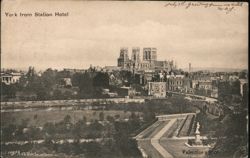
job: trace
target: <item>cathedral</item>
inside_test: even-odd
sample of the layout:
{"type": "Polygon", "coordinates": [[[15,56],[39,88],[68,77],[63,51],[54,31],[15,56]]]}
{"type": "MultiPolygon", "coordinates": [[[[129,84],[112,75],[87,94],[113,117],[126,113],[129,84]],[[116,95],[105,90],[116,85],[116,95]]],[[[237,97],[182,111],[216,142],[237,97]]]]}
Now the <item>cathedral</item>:
{"type": "Polygon", "coordinates": [[[171,61],[158,61],[157,58],[157,49],[155,48],[143,48],[143,56],[141,61],[140,56],[140,48],[138,47],[133,47],[132,50],[131,58],[129,59],[128,47],[124,47],[120,49],[120,55],[118,59],[118,67],[122,68],[122,69],[136,72],[137,71],[145,71],[149,70],[156,71],[164,71],[168,72],[174,69],[176,69],[176,67],[174,64],[173,60],[171,61]]]}

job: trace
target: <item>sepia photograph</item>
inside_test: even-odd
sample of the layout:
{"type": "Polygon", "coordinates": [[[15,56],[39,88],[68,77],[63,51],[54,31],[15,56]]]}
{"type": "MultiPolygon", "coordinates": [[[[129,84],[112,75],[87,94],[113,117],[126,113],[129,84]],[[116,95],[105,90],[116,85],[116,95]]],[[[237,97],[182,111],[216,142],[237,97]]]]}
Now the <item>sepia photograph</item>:
{"type": "Polygon", "coordinates": [[[1,158],[248,158],[248,109],[249,105],[248,40],[248,2],[182,1],[117,1],[45,0],[1,0],[1,74],[0,78],[1,88],[0,92],[1,102],[1,133],[1,158]]]}

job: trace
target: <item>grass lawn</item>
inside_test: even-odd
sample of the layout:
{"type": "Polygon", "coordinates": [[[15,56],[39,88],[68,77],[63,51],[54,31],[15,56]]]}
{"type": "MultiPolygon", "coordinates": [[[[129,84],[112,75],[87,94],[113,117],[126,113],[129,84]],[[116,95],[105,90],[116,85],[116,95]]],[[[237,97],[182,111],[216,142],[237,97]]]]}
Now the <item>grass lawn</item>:
{"type": "Polygon", "coordinates": [[[157,122],[150,126],[150,128],[146,129],[143,134],[143,138],[152,138],[149,136],[153,134],[152,133],[155,131],[155,127],[156,128],[162,124],[160,121],[157,121],[157,122]]]}

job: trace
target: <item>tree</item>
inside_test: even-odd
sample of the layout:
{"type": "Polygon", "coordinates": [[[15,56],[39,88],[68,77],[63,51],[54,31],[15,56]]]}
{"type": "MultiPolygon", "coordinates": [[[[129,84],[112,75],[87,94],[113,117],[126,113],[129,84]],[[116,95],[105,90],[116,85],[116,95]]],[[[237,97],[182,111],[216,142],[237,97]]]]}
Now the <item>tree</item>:
{"type": "Polygon", "coordinates": [[[64,118],[64,122],[65,124],[70,123],[71,123],[71,116],[70,115],[66,115],[64,118]]]}
{"type": "Polygon", "coordinates": [[[77,121],[79,122],[75,122],[77,123],[73,126],[72,133],[75,139],[77,139],[81,138],[85,136],[85,132],[86,126],[85,121],[81,120],[77,121]]]}
{"type": "Polygon", "coordinates": [[[105,113],[101,112],[99,114],[99,119],[100,121],[104,121],[104,114],[105,113]]]}
{"type": "Polygon", "coordinates": [[[244,71],[240,71],[242,72],[239,72],[239,78],[242,79],[246,79],[246,74],[248,74],[244,71]]]}
{"type": "Polygon", "coordinates": [[[84,76],[80,73],[74,73],[72,77],[72,85],[75,86],[80,86],[82,76],[84,76]]]}
{"type": "MultiPolygon", "coordinates": [[[[66,70],[61,70],[63,71],[58,71],[56,74],[56,80],[58,81],[63,78],[71,78],[72,80],[72,76],[70,72],[66,70]]],[[[75,72],[74,74],[76,74],[75,72]]]]}
{"type": "Polygon", "coordinates": [[[121,71],[120,72],[121,80],[124,82],[125,86],[129,86],[132,82],[133,80],[133,76],[132,72],[123,70],[121,71]]]}
{"type": "Polygon", "coordinates": [[[143,120],[146,122],[150,122],[155,119],[155,113],[151,111],[147,110],[144,110],[143,115],[144,113],[143,118],[143,120]]]}
{"type": "Polygon", "coordinates": [[[35,120],[39,117],[38,116],[36,113],[33,117],[34,121],[35,120]]]}
{"type": "Polygon", "coordinates": [[[231,83],[231,93],[234,95],[240,95],[240,81],[238,80],[234,81],[231,83]]]}
{"type": "Polygon", "coordinates": [[[34,67],[32,67],[30,66],[26,75],[27,78],[29,82],[32,82],[35,78],[36,76],[34,67]]]}
{"type": "Polygon", "coordinates": [[[50,135],[54,135],[55,133],[55,127],[53,123],[48,122],[46,123],[45,123],[43,127],[43,130],[45,133],[46,136],[46,133],[50,135]]]}
{"type": "Polygon", "coordinates": [[[87,137],[90,138],[99,138],[103,135],[102,134],[104,128],[102,124],[101,124],[96,120],[92,123],[91,123],[87,129],[88,132],[87,137]]]}
{"type": "Polygon", "coordinates": [[[120,115],[118,114],[116,114],[115,117],[116,120],[120,118],[120,115]]]}
{"type": "Polygon", "coordinates": [[[17,128],[14,124],[10,124],[6,127],[2,128],[2,137],[1,135],[2,141],[11,141],[13,139],[13,135],[14,133],[17,129],[17,128]]]}
{"type": "Polygon", "coordinates": [[[1,97],[6,96],[6,98],[9,98],[7,99],[11,98],[15,98],[17,90],[17,88],[16,84],[6,85],[5,83],[1,83],[1,92],[0,90],[1,97]]]}
{"type": "Polygon", "coordinates": [[[39,128],[32,126],[30,127],[29,128],[29,129],[27,133],[27,135],[28,139],[33,140],[41,139],[42,137],[41,133],[39,128]]]}
{"type": "Polygon", "coordinates": [[[86,149],[86,157],[97,158],[102,157],[101,153],[101,149],[102,149],[100,144],[95,142],[90,142],[86,147],[87,151],[86,149]]]}
{"type": "Polygon", "coordinates": [[[88,73],[85,73],[81,75],[79,81],[80,96],[83,98],[89,98],[93,97],[94,89],[93,84],[93,80],[92,75],[88,73]]]}
{"type": "Polygon", "coordinates": [[[247,107],[248,105],[248,96],[249,98],[248,93],[248,84],[244,84],[243,87],[243,95],[242,102],[243,106],[249,108],[247,107]]]}
{"type": "Polygon", "coordinates": [[[113,116],[108,115],[107,114],[106,120],[112,123],[116,120],[112,117],[113,116]]]}
{"type": "MultiPolygon", "coordinates": [[[[132,127],[131,129],[131,123],[129,122],[116,122],[114,123],[115,127],[116,133],[114,136],[115,143],[118,148],[125,157],[129,157],[131,153],[133,158],[134,157],[138,156],[139,154],[140,156],[140,152],[138,152],[138,148],[136,146],[136,142],[132,140],[129,138],[132,131],[129,131],[133,129],[132,127]]],[[[138,126],[137,127],[138,129],[138,126]]]]}
{"type": "Polygon", "coordinates": [[[97,74],[93,79],[93,86],[96,87],[109,88],[109,77],[107,73],[99,72],[97,74]]]}
{"type": "Polygon", "coordinates": [[[154,75],[152,79],[154,83],[155,82],[159,82],[160,80],[160,75],[158,73],[154,75]]]}
{"type": "Polygon", "coordinates": [[[29,92],[31,92],[36,93],[38,101],[39,100],[44,100],[48,99],[48,91],[46,86],[45,88],[45,85],[41,77],[37,76],[37,73],[36,75],[34,67],[29,67],[28,74],[27,72],[25,80],[27,81],[27,84],[24,90],[24,91],[29,92]]]}
{"type": "Polygon", "coordinates": [[[55,99],[63,99],[64,96],[60,90],[57,89],[53,91],[53,95],[55,99]]]}
{"type": "Polygon", "coordinates": [[[51,70],[53,69],[49,68],[45,71],[44,71],[41,77],[41,79],[43,83],[46,88],[47,89],[51,89],[53,85],[54,86],[55,85],[57,81],[56,80],[57,71],[55,70],[51,70]]]}

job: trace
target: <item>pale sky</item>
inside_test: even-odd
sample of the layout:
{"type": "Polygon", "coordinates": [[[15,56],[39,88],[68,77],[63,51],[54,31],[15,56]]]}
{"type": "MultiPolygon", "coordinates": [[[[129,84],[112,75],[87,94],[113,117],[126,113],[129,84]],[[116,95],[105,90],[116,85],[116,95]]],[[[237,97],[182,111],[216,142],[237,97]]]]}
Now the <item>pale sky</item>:
{"type": "Polygon", "coordinates": [[[183,7],[164,7],[167,2],[131,1],[92,1],[76,1],[58,0],[52,1],[32,0],[10,0],[12,1],[2,0],[1,13],[2,31],[1,40],[2,44],[1,53],[1,68],[28,68],[28,66],[33,66],[38,69],[55,68],[59,69],[66,68],[88,68],[90,64],[102,66],[111,65],[117,65],[117,59],[119,55],[120,47],[128,47],[130,56],[132,47],[140,46],[142,58],[142,47],[157,47],[158,60],[176,60],[179,68],[184,68],[188,67],[188,63],[192,63],[193,67],[247,68],[248,62],[248,4],[244,3],[242,7],[236,7],[228,14],[214,7],[209,8],[199,7],[190,7],[188,10],[183,7]],[[68,12],[70,16],[64,17],[35,17],[33,12],[45,12],[54,14],[54,12],[68,12]],[[32,13],[33,17],[7,17],[5,12],[16,13],[32,13]]]}

